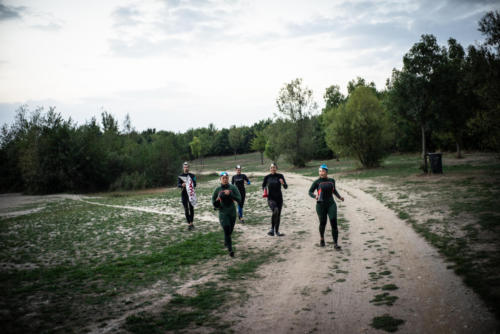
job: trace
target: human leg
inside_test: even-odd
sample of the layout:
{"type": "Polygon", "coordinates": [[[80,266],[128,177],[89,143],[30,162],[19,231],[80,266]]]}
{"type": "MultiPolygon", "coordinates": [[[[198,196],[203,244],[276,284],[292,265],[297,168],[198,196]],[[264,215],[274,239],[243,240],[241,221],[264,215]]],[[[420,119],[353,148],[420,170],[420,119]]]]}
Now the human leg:
{"type": "Polygon", "coordinates": [[[231,236],[234,229],[236,219],[236,215],[220,214],[219,216],[219,220],[224,232],[224,243],[227,248],[230,255],[234,257],[234,254],[232,246],[232,240],[231,236]]]}
{"type": "Polygon", "coordinates": [[[327,220],[327,215],[325,211],[324,205],[320,203],[316,203],[316,210],[319,220],[319,225],[320,241],[320,245],[323,246],[325,245],[324,238],[324,233],[326,228],[327,220]]]}
{"type": "Polygon", "coordinates": [[[182,199],[182,203],[184,208],[185,215],[187,223],[191,222],[190,221],[189,202],[188,200],[183,197],[182,199]]]}
{"type": "Polygon", "coordinates": [[[238,215],[240,220],[243,220],[243,210],[246,194],[244,191],[240,191],[241,199],[241,201],[239,205],[238,206],[238,215]]]}
{"type": "Polygon", "coordinates": [[[194,208],[190,202],[188,200],[189,214],[189,222],[192,224],[194,220],[194,208]]]}
{"type": "Polygon", "coordinates": [[[189,230],[192,230],[194,227],[193,223],[194,213],[194,209],[192,205],[189,201],[189,199],[183,196],[182,199],[182,203],[184,208],[186,220],[189,226],[188,227],[189,230]]]}
{"type": "Polygon", "coordinates": [[[338,234],[337,213],[337,209],[335,203],[333,203],[328,209],[328,216],[330,220],[330,223],[332,231],[332,236],[334,244],[335,249],[340,249],[340,246],[338,246],[338,234]]]}
{"type": "Polygon", "coordinates": [[[277,236],[282,236],[285,235],[279,232],[281,214],[282,208],[282,204],[284,203],[278,203],[278,207],[274,209],[273,215],[275,220],[274,227],[275,232],[277,236]]]}
{"type": "Polygon", "coordinates": [[[271,221],[271,228],[269,232],[268,231],[268,235],[273,236],[274,236],[274,232],[276,220],[276,211],[278,207],[276,201],[268,199],[268,205],[270,208],[272,212],[271,221]]]}

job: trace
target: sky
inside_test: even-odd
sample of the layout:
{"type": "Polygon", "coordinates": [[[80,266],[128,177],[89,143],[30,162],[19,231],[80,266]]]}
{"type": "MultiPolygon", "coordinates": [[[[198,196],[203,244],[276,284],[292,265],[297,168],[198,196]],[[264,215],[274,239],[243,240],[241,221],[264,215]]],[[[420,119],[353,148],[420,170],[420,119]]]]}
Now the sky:
{"type": "Polygon", "coordinates": [[[142,0],[138,1],[110,0],[22,0],[16,1],[0,0],[0,124],[13,124],[18,107],[26,104],[30,109],[55,107],[64,118],[82,124],[106,111],[114,115],[121,125],[128,113],[134,129],[141,131],[149,128],[179,132],[213,123],[217,128],[248,125],[273,116],[277,112],[276,101],[281,87],[296,78],[303,78],[303,84],[313,90],[319,113],[324,104],[323,96],[326,88],[338,84],[345,95],[347,82],[359,76],[383,89],[394,68],[401,68],[403,55],[425,34],[433,34],[443,46],[451,36],[465,47],[483,42],[477,22],[487,11],[500,9],[500,0],[364,0],[360,1],[328,0],[293,1],[253,0],[142,0]]]}

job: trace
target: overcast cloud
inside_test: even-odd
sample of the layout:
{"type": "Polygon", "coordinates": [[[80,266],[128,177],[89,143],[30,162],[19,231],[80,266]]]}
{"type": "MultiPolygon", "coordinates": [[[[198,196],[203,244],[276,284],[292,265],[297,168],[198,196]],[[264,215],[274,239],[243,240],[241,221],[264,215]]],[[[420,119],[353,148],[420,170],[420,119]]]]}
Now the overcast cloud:
{"type": "Polygon", "coordinates": [[[82,123],[105,110],[115,115],[121,122],[128,112],[136,129],[155,128],[159,130],[181,131],[214,123],[218,128],[253,123],[272,116],[276,112],[275,101],[281,85],[300,76],[313,91],[320,108],[324,105],[322,97],[327,86],[338,84],[345,93],[348,81],[360,76],[382,88],[394,67],[401,68],[402,57],[423,34],[434,34],[443,46],[450,37],[457,39],[464,47],[482,41],[476,23],[488,10],[500,9],[497,1],[436,0],[406,1],[266,1],[262,0],[162,1],[96,1],[74,2],[50,0],[44,1],[26,0],[0,1],[0,123],[12,123],[15,111],[21,104],[27,104],[33,109],[40,105],[53,106],[66,117],[82,123]]]}

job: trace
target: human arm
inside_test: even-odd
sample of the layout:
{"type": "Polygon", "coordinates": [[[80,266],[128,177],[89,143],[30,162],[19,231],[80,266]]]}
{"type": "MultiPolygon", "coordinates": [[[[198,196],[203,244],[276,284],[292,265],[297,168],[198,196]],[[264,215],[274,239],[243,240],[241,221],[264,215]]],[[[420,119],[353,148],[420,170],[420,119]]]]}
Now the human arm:
{"type": "Polygon", "coordinates": [[[192,174],[190,175],[193,182],[193,186],[195,187],[197,186],[196,177],[194,174],[192,174]]]}
{"type": "Polygon", "coordinates": [[[219,188],[216,188],[212,196],[212,203],[215,209],[220,207],[219,192],[219,188]]]}
{"type": "Polygon", "coordinates": [[[314,181],[309,189],[308,193],[311,198],[316,198],[316,194],[315,196],[314,192],[317,188],[317,181],[314,181]]]}
{"type": "Polygon", "coordinates": [[[267,185],[268,176],[265,176],[262,184],[262,189],[266,189],[265,188],[267,185]]]}
{"type": "Polygon", "coordinates": [[[237,187],[232,185],[231,188],[231,192],[230,194],[231,198],[239,203],[241,202],[241,195],[237,187]]]}
{"type": "Polygon", "coordinates": [[[280,176],[280,182],[283,186],[285,190],[286,188],[287,190],[288,186],[284,177],[281,173],[280,176]]]}
{"type": "Polygon", "coordinates": [[[178,176],[178,177],[177,181],[178,179],[177,186],[179,188],[184,188],[185,186],[185,182],[181,179],[182,178],[178,176]]]}
{"type": "Polygon", "coordinates": [[[333,186],[334,184],[333,189],[333,193],[336,197],[342,201],[344,201],[344,198],[341,196],[340,195],[337,191],[335,184],[335,182],[332,178],[333,186]]]}
{"type": "Polygon", "coordinates": [[[250,185],[250,181],[246,175],[244,175],[244,181],[246,181],[247,185],[250,185]]]}

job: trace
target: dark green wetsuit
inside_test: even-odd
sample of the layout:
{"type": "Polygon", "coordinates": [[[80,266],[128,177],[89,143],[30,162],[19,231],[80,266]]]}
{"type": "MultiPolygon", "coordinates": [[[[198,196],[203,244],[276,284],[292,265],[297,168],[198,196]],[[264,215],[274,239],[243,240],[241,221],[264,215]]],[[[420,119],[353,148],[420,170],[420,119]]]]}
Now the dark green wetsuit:
{"type": "Polygon", "coordinates": [[[227,247],[229,252],[232,252],[232,244],[231,235],[233,231],[236,219],[236,208],[234,202],[235,201],[239,203],[241,200],[241,196],[238,189],[234,185],[229,184],[225,185],[221,185],[216,188],[212,196],[212,203],[219,211],[219,220],[222,227],[224,231],[225,239],[225,244],[227,247]],[[231,194],[226,195],[223,190],[229,190],[231,194]]]}
{"type": "Polygon", "coordinates": [[[309,190],[309,197],[316,198],[314,191],[316,190],[319,196],[317,201],[316,208],[320,223],[319,230],[321,238],[324,239],[324,234],[328,217],[329,217],[332,230],[332,235],[334,243],[337,244],[338,238],[337,215],[337,207],[332,195],[334,194],[337,198],[341,198],[335,187],[335,180],[332,178],[319,178],[314,181],[309,190]]]}

